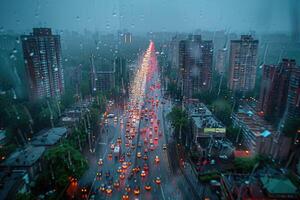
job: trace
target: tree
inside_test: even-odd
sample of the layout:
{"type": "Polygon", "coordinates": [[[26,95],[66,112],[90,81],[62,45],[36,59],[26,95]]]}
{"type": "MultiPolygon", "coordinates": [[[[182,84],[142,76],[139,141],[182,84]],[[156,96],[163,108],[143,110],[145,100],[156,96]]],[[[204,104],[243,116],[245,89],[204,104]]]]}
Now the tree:
{"type": "Polygon", "coordinates": [[[35,200],[36,199],[32,193],[17,193],[16,198],[16,200],[35,200]]]}
{"type": "Polygon", "coordinates": [[[286,136],[294,138],[296,134],[300,134],[298,132],[300,129],[300,118],[296,118],[292,119],[288,119],[285,124],[283,130],[283,132],[286,136]]]}
{"type": "Polygon", "coordinates": [[[216,117],[219,119],[227,126],[231,125],[231,110],[232,112],[231,106],[227,101],[223,100],[217,100],[212,103],[212,110],[216,117]]]}
{"type": "Polygon", "coordinates": [[[241,130],[238,128],[232,126],[228,126],[226,129],[226,136],[231,142],[235,143],[236,142],[236,138],[238,137],[238,134],[240,139],[241,137],[241,130]]]}
{"type": "Polygon", "coordinates": [[[182,129],[187,129],[188,125],[188,118],[187,113],[180,108],[176,107],[173,107],[171,112],[169,113],[167,117],[171,122],[172,125],[175,129],[176,139],[177,137],[180,141],[182,138],[182,129]]]}
{"type": "Polygon", "coordinates": [[[45,156],[46,160],[48,163],[49,168],[48,173],[48,177],[50,177],[54,176],[54,182],[56,186],[63,189],[68,182],[68,177],[72,176],[73,177],[78,178],[82,176],[87,167],[87,161],[86,161],[81,153],[66,142],[62,143],[64,144],[59,145],[48,150],[45,156]]]}

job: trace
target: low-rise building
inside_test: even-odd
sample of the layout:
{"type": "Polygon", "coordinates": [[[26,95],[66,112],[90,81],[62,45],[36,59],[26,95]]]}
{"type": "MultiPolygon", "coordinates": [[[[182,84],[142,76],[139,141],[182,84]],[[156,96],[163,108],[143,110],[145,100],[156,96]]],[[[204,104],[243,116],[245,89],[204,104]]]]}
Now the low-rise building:
{"type": "Polygon", "coordinates": [[[200,103],[190,109],[189,114],[191,118],[192,122],[192,126],[193,140],[195,143],[199,143],[199,140],[201,140],[201,138],[210,138],[212,137],[217,138],[221,138],[225,137],[226,129],[222,122],[218,120],[206,106],[202,103],[200,103]]]}
{"type": "Polygon", "coordinates": [[[300,197],[299,189],[291,182],[291,180],[286,177],[271,177],[265,176],[260,178],[260,182],[263,189],[267,196],[271,199],[299,199],[300,197]]]}
{"type": "Polygon", "coordinates": [[[271,124],[266,121],[260,116],[248,105],[244,105],[244,106],[240,108],[237,112],[232,114],[232,117],[234,126],[240,129],[241,136],[239,136],[243,138],[243,143],[249,152],[253,155],[261,154],[264,155],[269,156],[273,159],[278,159],[280,160],[287,159],[289,152],[291,143],[291,139],[280,134],[271,124]]]}
{"type": "Polygon", "coordinates": [[[6,131],[4,130],[0,130],[0,148],[7,144],[7,142],[6,131]]]}
{"type": "Polygon", "coordinates": [[[36,176],[42,169],[42,158],[45,151],[45,147],[43,146],[34,146],[30,145],[22,149],[19,149],[12,153],[5,161],[0,164],[0,168],[4,170],[6,169],[13,170],[26,170],[26,171],[31,179],[36,177],[36,176]]]}
{"type": "Polygon", "coordinates": [[[52,146],[58,143],[64,138],[66,138],[68,132],[67,128],[63,127],[57,127],[46,130],[43,130],[39,132],[36,136],[32,138],[31,144],[35,146],[43,146],[47,147],[52,146]]]}
{"type": "Polygon", "coordinates": [[[1,171],[0,174],[0,199],[7,200],[16,199],[16,195],[19,193],[24,193],[29,191],[29,189],[28,182],[29,184],[27,172],[23,170],[9,171],[10,170],[6,171],[1,171]]]}

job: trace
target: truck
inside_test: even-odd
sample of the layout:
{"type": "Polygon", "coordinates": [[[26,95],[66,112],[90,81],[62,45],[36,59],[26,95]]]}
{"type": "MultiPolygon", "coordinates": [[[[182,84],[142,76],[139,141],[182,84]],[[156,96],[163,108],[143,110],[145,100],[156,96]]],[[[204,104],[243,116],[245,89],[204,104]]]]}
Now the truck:
{"type": "Polygon", "coordinates": [[[119,159],[121,154],[121,150],[120,146],[115,146],[114,149],[113,153],[114,151],[114,155],[117,160],[118,157],[119,159]]]}

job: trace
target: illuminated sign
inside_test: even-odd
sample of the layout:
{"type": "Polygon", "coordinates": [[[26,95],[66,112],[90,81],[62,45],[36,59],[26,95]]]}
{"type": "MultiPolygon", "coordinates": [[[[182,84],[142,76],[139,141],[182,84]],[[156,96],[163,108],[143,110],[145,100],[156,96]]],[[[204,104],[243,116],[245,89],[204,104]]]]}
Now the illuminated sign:
{"type": "Polygon", "coordinates": [[[204,128],[204,134],[213,134],[218,133],[223,134],[224,133],[225,135],[226,129],[227,128],[204,128]]]}

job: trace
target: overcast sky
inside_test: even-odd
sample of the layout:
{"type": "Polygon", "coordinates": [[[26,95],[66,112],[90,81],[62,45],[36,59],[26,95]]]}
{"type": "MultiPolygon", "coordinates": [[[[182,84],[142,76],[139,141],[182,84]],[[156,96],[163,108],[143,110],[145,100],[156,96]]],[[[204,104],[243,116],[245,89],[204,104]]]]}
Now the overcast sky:
{"type": "Polygon", "coordinates": [[[258,32],[290,32],[296,27],[300,27],[299,13],[300,4],[298,0],[0,0],[0,24],[1,30],[9,30],[23,31],[39,26],[45,26],[57,29],[66,29],[80,31],[84,29],[104,31],[114,31],[120,28],[125,28],[132,32],[151,31],[192,31],[196,29],[213,30],[229,29],[233,31],[245,32],[250,30],[254,30],[258,32]]]}

